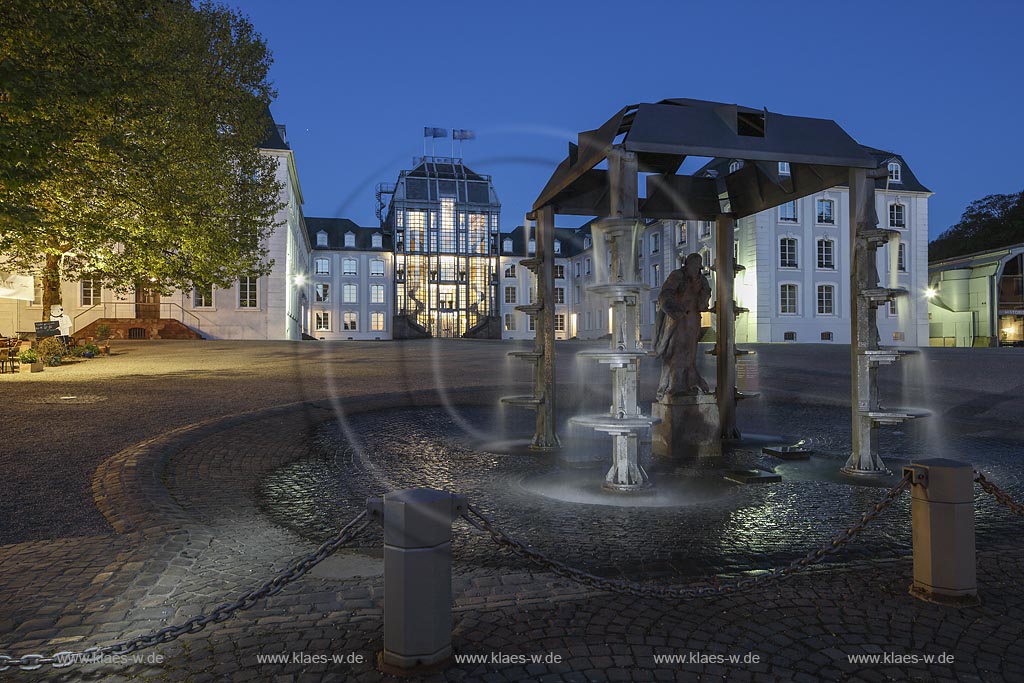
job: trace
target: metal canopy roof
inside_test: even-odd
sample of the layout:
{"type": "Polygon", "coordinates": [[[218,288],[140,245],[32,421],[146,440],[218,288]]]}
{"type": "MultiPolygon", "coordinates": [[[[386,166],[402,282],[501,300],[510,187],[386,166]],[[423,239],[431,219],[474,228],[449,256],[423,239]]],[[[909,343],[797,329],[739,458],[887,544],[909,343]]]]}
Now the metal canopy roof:
{"type": "Polygon", "coordinates": [[[646,196],[640,203],[641,218],[709,219],[720,213],[732,213],[741,218],[848,181],[848,168],[877,168],[877,160],[832,120],[790,116],[736,105],[689,99],[669,99],[656,103],[625,106],[598,129],[579,133],[577,145],[570,143],[568,157],[559,165],[533,206],[534,210],[551,204],[556,213],[602,216],[608,211],[608,171],[596,168],[605,159],[613,143],[637,155],[638,171],[648,173],[646,196]],[[742,169],[719,178],[675,175],[687,155],[744,160],[742,169]],[[778,172],[778,161],[790,163],[790,176],[780,176],[778,172]]]}

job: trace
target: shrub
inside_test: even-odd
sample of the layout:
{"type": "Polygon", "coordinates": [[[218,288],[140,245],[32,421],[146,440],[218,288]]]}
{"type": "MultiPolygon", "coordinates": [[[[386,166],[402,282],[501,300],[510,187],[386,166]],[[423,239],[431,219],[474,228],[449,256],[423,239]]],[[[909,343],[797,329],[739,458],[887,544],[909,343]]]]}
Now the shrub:
{"type": "Polygon", "coordinates": [[[105,324],[101,324],[97,326],[95,331],[96,335],[96,339],[100,342],[104,342],[109,339],[111,332],[109,325],[105,324]]]}
{"type": "Polygon", "coordinates": [[[99,346],[93,343],[89,343],[84,346],[83,349],[85,353],[90,353],[94,355],[94,356],[99,354],[100,350],[99,346]]]}
{"type": "Polygon", "coordinates": [[[19,362],[27,365],[39,362],[39,354],[33,349],[27,349],[20,352],[18,355],[19,362]]]}
{"type": "Polygon", "coordinates": [[[69,351],[69,355],[73,357],[79,358],[83,356],[85,352],[85,348],[80,346],[73,346],[69,351]]]}
{"type": "Polygon", "coordinates": [[[60,366],[62,362],[61,355],[54,355],[45,358],[45,364],[50,367],[60,366]]]}
{"type": "Polygon", "coordinates": [[[39,341],[36,346],[36,350],[40,356],[49,364],[49,359],[55,356],[59,358],[66,353],[65,348],[61,341],[55,337],[48,337],[39,341]]]}

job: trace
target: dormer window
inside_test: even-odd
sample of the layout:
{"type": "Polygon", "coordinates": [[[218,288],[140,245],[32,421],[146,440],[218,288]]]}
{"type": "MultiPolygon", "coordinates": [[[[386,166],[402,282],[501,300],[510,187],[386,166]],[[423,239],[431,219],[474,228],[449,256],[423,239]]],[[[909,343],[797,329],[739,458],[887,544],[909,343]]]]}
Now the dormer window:
{"type": "Polygon", "coordinates": [[[554,240],[554,253],[557,254],[561,254],[561,244],[560,240],[554,240]]]}
{"type": "Polygon", "coordinates": [[[349,232],[344,234],[344,247],[355,247],[355,236],[353,232],[349,232]]]}
{"type": "Polygon", "coordinates": [[[328,236],[326,232],[321,230],[317,233],[316,237],[316,241],[317,247],[328,247],[328,236]]]}
{"type": "Polygon", "coordinates": [[[729,172],[730,174],[735,172],[742,168],[744,162],[737,160],[735,160],[730,163],[729,168],[729,172]]]}
{"type": "Polygon", "coordinates": [[[535,239],[531,238],[528,242],[528,254],[532,254],[535,253],[536,247],[536,243],[535,239]]]}
{"type": "Polygon", "coordinates": [[[901,177],[901,171],[902,171],[900,163],[894,161],[888,164],[888,178],[890,182],[902,182],[901,177]]]}
{"type": "Polygon", "coordinates": [[[591,246],[591,239],[589,236],[585,236],[584,239],[584,249],[589,249],[591,246]]]}
{"type": "Polygon", "coordinates": [[[372,236],[372,248],[378,249],[382,248],[382,235],[379,233],[374,233],[372,236]]]}
{"type": "Polygon", "coordinates": [[[780,176],[788,176],[791,174],[789,162],[778,162],[778,172],[780,176]]]}
{"type": "Polygon", "coordinates": [[[505,253],[511,253],[513,250],[513,241],[509,238],[505,238],[502,244],[502,248],[505,253]]]}

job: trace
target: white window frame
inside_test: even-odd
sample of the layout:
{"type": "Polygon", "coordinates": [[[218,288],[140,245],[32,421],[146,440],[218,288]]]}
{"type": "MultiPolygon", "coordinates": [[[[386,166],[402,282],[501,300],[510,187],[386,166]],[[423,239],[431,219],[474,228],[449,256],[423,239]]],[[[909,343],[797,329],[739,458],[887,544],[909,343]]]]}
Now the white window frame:
{"type": "Polygon", "coordinates": [[[358,285],[351,283],[342,284],[342,302],[347,304],[358,303],[358,285]]]}
{"type": "Polygon", "coordinates": [[[791,176],[790,162],[779,161],[778,164],[778,174],[781,176],[791,176]]]}
{"type": "Polygon", "coordinates": [[[516,278],[516,264],[512,263],[507,266],[504,271],[504,278],[516,278]]]}
{"type": "Polygon", "coordinates": [[[342,276],[354,276],[358,275],[358,259],[354,258],[344,258],[342,261],[342,276]]]}
{"type": "Polygon", "coordinates": [[[314,261],[314,274],[320,276],[325,276],[330,275],[330,258],[316,258],[314,261]]]}
{"type": "MultiPolygon", "coordinates": [[[[237,294],[236,301],[238,310],[259,310],[260,306],[259,295],[259,278],[253,277],[241,277],[236,282],[236,288],[237,294]],[[248,298],[243,302],[243,281],[247,282],[251,288],[252,300],[252,305],[249,305],[248,298]]],[[[245,291],[248,291],[248,286],[245,291]]]]}
{"type": "Polygon", "coordinates": [[[555,264],[553,268],[554,279],[565,279],[565,265],[555,264]]]}
{"type": "Polygon", "coordinates": [[[371,331],[384,331],[386,327],[385,315],[383,311],[372,311],[370,314],[370,323],[371,331]]]}
{"type": "Polygon", "coordinates": [[[317,232],[316,239],[316,247],[328,247],[328,234],[322,230],[317,232]]]}
{"type": "Polygon", "coordinates": [[[506,312],[504,315],[504,327],[505,331],[513,332],[516,331],[516,317],[514,313],[510,312],[506,312]]]}
{"type": "Polygon", "coordinates": [[[822,283],[817,285],[816,290],[816,307],[817,315],[823,317],[833,317],[837,316],[836,298],[836,286],[831,283],[822,283]],[[831,311],[822,311],[823,295],[827,290],[830,296],[829,303],[831,311]]]}
{"type": "Polygon", "coordinates": [[[353,311],[346,311],[342,313],[342,322],[343,324],[342,331],[358,331],[358,313],[353,311]]]}
{"type": "Polygon", "coordinates": [[[565,304],[565,289],[562,287],[555,287],[554,290],[554,304],[565,304]]]}
{"type": "Polygon", "coordinates": [[[581,264],[578,260],[574,264],[574,277],[578,279],[581,275],[581,264]]]}
{"type": "Polygon", "coordinates": [[[200,285],[193,285],[192,298],[192,309],[199,309],[210,310],[214,308],[214,286],[211,284],[204,286],[209,288],[209,303],[199,303],[200,285]]]}
{"type": "Polygon", "coordinates": [[[794,200],[781,204],[778,208],[778,219],[780,222],[793,223],[799,222],[799,214],[796,200],[794,200]],[[792,207],[792,214],[790,217],[785,210],[788,207],[792,207]]]}
{"type": "Polygon", "coordinates": [[[517,303],[517,286],[506,286],[504,292],[504,302],[507,304],[513,304],[517,303]]]}
{"type": "Polygon", "coordinates": [[[661,235],[656,232],[650,235],[650,254],[655,254],[659,253],[660,249],[660,239],[661,235]]]}
{"type": "Polygon", "coordinates": [[[793,282],[780,282],[778,292],[778,305],[777,309],[780,316],[800,316],[800,302],[799,283],[793,282]],[[793,297],[794,311],[784,311],[784,305],[785,300],[784,293],[784,288],[793,287],[793,297]]]}
{"type": "Polygon", "coordinates": [[[513,242],[511,238],[504,238],[502,242],[502,248],[503,252],[508,253],[512,253],[513,249],[513,242]]]}
{"type": "Polygon", "coordinates": [[[800,258],[799,257],[800,251],[799,238],[792,235],[782,235],[778,241],[778,266],[780,269],[793,270],[799,269],[800,258]],[[783,257],[783,242],[792,242],[792,254],[793,258],[792,265],[785,263],[783,257]]]}
{"type": "Polygon", "coordinates": [[[554,326],[555,332],[565,332],[566,328],[566,315],[561,313],[556,313],[555,315],[554,326]]]}
{"type": "Polygon", "coordinates": [[[892,229],[906,229],[907,221],[907,216],[906,205],[899,201],[889,202],[889,227],[892,229]]]}
{"type": "Polygon", "coordinates": [[[370,262],[370,277],[384,277],[385,273],[385,262],[381,259],[372,259],[370,262]]]}
{"type": "Polygon", "coordinates": [[[896,161],[892,161],[887,164],[888,180],[891,182],[902,183],[902,167],[900,163],[896,161]]]}
{"type": "Polygon", "coordinates": [[[817,198],[815,202],[815,213],[816,223],[820,225],[835,225],[835,201],[828,198],[817,198]],[[823,204],[827,204],[829,207],[829,220],[822,220],[823,212],[822,214],[821,208],[823,204]]]}
{"type": "Polygon", "coordinates": [[[897,251],[897,271],[903,273],[908,272],[907,263],[907,247],[906,243],[901,241],[898,246],[897,251]]]}
{"type": "Polygon", "coordinates": [[[374,233],[371,238],[371,246],[375,249],[379,249],[383,247],[382,240],[382,235],[379,233],[374,233]]]}
{"type": "Polygon", "coordinates": [[[331,291],[329,283],[316,283],[314,286],[314,303],[330,303],[330,297],[331,291]]]}
{"type": "Polygon", "coordinates": [[[351,232],[347,232],[344,236],[344,246],[350,248],[355,246],[355,234],[351,232]]]}
{"type": "Polygon", "coordinates": [[[826,237],[820,238],[816,241],[816,269],[821,270],[835,271],[836,267],[836,240],[826,237]],[[828,244],[829,257],[830,265],[823,263],[823,247],[828,244]]]}
{"type": "Polygon", "coordinates": [[[381,304],[386,303],[386,294],[384,284],[372,284],[370,287],[370,304],[381,304]]]}
{"type": "Polygon", "coordinates": [[[102,299],[102,284],[94,277],[84,277],[80,279],[79,288],[79,296],[80,306],[84,308],[93,306],[101,303],[102,299]]]}
{"type": "Polygon", "coordinates": [[[330,322],[330,311],[322,310],[316,310],[314,313],[314,327],[315,331],[331,331],[330,322]]]}

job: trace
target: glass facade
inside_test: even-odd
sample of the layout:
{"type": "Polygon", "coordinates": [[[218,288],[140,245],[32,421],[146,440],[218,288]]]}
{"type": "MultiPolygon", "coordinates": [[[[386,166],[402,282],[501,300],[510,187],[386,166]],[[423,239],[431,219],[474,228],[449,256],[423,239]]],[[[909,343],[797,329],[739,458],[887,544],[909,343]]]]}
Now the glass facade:
{"type": "Polygon", "coordinates": [[[497,254],[500,207],[488,177],[473,173],[458,160],[425,156],[414,170],[402,172],[386,220],[395,235],[395,309],[397,315],[405,315],[436,337],[459,337],[501,312],[497,296],[497,254]]]}

